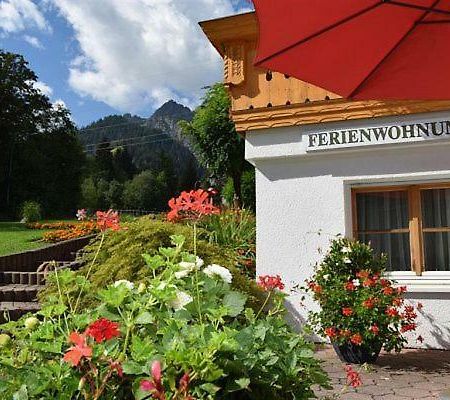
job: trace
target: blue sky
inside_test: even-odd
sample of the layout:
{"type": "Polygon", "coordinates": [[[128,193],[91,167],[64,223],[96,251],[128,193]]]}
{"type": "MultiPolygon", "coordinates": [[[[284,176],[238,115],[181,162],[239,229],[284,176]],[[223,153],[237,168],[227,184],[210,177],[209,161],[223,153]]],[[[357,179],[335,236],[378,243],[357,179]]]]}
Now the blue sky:
{"type": "Polygon", "coordinates": [[[221,62],[197,26],[198,21],[248,10],[248,3],[243,0],[0,0],[0,47],[5,50],[23,54],[39,77],[39,87],[55,102],[63,102],[71,110],[74,121],[81,127],[105,115],[128,112],[144,116],[150,116],[156,107],[172,98],[191,107],[197,105],[202,92],[200,88],[221,79],[221,62]]]}

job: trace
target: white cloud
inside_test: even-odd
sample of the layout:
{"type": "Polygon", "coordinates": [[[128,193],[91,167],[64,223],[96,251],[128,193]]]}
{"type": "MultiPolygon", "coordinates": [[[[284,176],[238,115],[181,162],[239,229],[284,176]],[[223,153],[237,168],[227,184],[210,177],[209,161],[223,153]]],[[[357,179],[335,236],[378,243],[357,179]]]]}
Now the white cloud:
{"type": "Polygon", "coordinates": [[[54,5],[73,27],[80,51],[71,64],[69,82],[72,88],[83,96],[89,96],[122,111],[136,111],[158,106],[170,98],[190,104],[197,101],[202,87],[221,79],[221,62],[219,57],[210,45],[198,26],[198,21],[228,15],[234,13],[232,0],[126,0],[105,0],[101,1],[83,0],[53,0],[54,5]]]}
{"type": "Polygon", "coordinates": [[[46,95],[47,97],[51,97],[53,93],[53,89],[45,83],[41,81],[38,81],[34,83],[34,87],[42,92],[42,94],[46,95]]]}
{"type": "Polygon", "coordinates": [[[36,28],[40,30],[46,30],[50,31],[50,28],[44,16],[34,2],[30,0],[4,0],[0,2],[0,29],[6,33],[13,33],[25,30],[25,29],[36,28]]]}
{"type": "Polygon", "coordinates": [[[23,38],[24,40],[32,46],[38,49],[44,49],[44,47],[43,45],[37,37],[32,36],[28,35],[24,35],[23,38]]]}

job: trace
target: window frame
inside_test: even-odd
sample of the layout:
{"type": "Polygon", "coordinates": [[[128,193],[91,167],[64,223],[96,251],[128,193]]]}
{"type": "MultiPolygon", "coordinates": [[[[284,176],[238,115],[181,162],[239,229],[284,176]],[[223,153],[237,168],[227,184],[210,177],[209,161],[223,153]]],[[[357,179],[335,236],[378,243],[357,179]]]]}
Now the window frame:
{"type": "MultiPolygon", "coordinates": [[[[372,186],[358,187],[351,188],[352,226],[352,238],[357,239],[360,232],[358,229],[357,206],[357,194],[366,193],[398,191],[406,191],[408,197],[409,219],[409,228],[386,230],[385,233],[407,233],[409,230],[410,241],[411,272],[418,276],[422,276],[426,272],[443,272],[441,271],[426,271],[423,234],[427,232],[449,232],[450,228],[423,228],[422,202],[421,191],[433,189],[450,189],[450,182],[443,183],[429,183],[406,185],[372,186]]],[[[401,271],[392,270],[393,273],[401,271]]]]}

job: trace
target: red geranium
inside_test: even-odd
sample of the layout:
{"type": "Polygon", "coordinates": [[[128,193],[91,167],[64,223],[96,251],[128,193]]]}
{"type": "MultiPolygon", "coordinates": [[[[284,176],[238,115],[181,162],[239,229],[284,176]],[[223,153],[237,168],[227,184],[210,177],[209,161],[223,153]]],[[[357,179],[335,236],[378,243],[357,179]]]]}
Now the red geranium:
{"type": "Polygon", "coordinates": [[[357,277],[361,279],[367,279],[370,275],[370,273],[368,271],[364,270],[362,271],[358,271],[356,274],[357,277]]]}
{"type": "Polygon", "coordinates": [[[356,289],[356,287],[352,281],[350,281],[344,284],[344,286],[345,290],[350,291],[352,291],[356,289]]]}
{"type": "Polygon", "coordinates": [[[353,309],[349,307],[346,307],[342,309],[342,314],[345,316],[351,316],[353,313],[353,309]]]}
{"type": "Polygon", "coordinates": [[[350,341],[354,344],[357,345],[361,345],[362,343],[362,338],[361,334],[357,333],[355,334],[354,334],[350,337],[350,341]]]}
{"type": "Polygon", "coordinates": [[[87,345],[86,341],[86,337],[84,334],[80,334],[76,332],[72,332],[69,336],[68,342],[75,344],[71,347],[70,347],[64,356],[63,360],[71,364],[76,367],[80,362],[83,357],[90,358],[92,355],[92,348],[87,345]]]}
{"type": "Polygon", "coordinates": [[[375,324],[373,325],[368,329],[375,335],[378,335],[379,331],[379,327],[375,324]]]}
{"type": "Polygon", "coordinates": [[[347,376],[347,384],[355,388],[360,386],[362,385],[362,381],[358,372],[353,370],[353,369],[350,365],[346,365],[345,369],[347,376]]]}
{"type": "Polygon", "coordinates": [[[328,327],[330,328],[326,328],[324,331],[326,335],[327,336],[331,339],[335,338],[337,335],[337,329],[334,327],[328,327]]]}
{"type": "Polygon", "coordinates": [[[168,203],[171,210],[167,215],[168,220],[173,222],[188,219],[196,220],[205,215],[219,214],[220,210],[214,205],[209,193],[201,189],[200,190],[183,191],[179,197],[170,199],[168,203]]]}
{"type": "Polygon", "coordinates": [[[412,331],[416,330],[417,324],[415,323],[408,323],[410,324],[406,324],[401,327],[401,331],[402,333],[410,331],[412,331]]]}
{"type": "Polygon", "coordinates": [[[393,307],[390,307],[386,309],[386,314],[390,316],[391,317],[396,317],[400,314],[399,313],[397,309],[393,307]]]}
{"type": "Polygon", "coordinates": [[[107,340],[109,340],[120,335],[119,326],[118,324],[107,319],[102,318],[92,323],[88,328],[87,327],[85,334],[95,339],[96,343],[101,343],[107,340]]]}
{"type": "Polygon", "coordinates": [[[388,286],[382,289],[383,294],[389,296],[393,294],[394,293],[394,289],[392,287],[388,286]]]}
{"type": "Polygon", "coordinates": [[[107,229],[111,229],[115,231],[121,230],[120,229],[120,219],[118,214],[119,213],[110,209],[106,212],[98,211],[96,212],[97,220],[97,224],[98,228],[102,231],[106,231],[107,229]]]}
{"type": "Polygon", "coordinates": [[[369,309],[375,308],[374,307],[377,302],[376,299],[372,298],[370,298],[362,302],[364,307],[365,307],[369,309]]]}
{"type": "Polygon", "coordinates": [[[273,276],[266,275],[264,276],[259,276],[258,281],[258,286],[267,291],[271,291],[276,289],[283,290],[284,290],[285,286],[282,281],[280,276],[279,275],[273,276]]]}

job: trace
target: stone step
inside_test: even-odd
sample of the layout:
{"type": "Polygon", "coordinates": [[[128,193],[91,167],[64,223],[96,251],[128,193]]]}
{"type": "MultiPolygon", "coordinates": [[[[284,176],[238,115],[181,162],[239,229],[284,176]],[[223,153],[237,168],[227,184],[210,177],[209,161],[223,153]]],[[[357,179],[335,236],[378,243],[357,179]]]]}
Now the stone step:
{"type": "Polygon", "coordinates": [[[37,312],[40,308],[38,302],[14,302],[2,301],[0,304],[0,323],[4,323],[10,320],[17,320],[23,315],[29,312],[37,312]]]}
{"type": "Polygon", "coordinates": [[[0,284],[8,285],[13,284],[36,285],[44,285],[45,274],[42,272],[26,272],[8,271],[0,272],[0,284]]]}
{"type": "Polygon", "coordinates": [[[37,302],[37,295],[38,291],[43,287],[39,285],[36,285],[9,284],[11,285],[6,285],[0,286],[0,304],[4,302],[7,303],[18,303],[37,302]]]}

